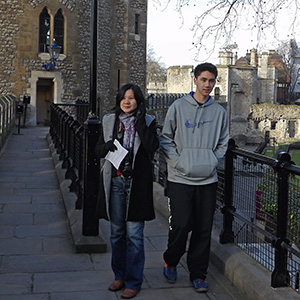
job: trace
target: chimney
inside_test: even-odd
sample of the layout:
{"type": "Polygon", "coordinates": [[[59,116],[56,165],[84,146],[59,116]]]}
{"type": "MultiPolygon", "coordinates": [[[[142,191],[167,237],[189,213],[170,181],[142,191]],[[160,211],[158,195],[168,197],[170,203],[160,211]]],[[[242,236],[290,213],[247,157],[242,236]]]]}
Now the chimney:
{"type": "Polygon", "coordinates": [[[222,65],[232,65],[233,63],[233,55],[231,51],[220,51],[219,54],[219,64],[222,65]]]}
{"type": "Polygon", "coordinates": [[[256,49],[251,49],[250,60],[250,65],[256,67],[257,65],[257,53],[256,49]]]}

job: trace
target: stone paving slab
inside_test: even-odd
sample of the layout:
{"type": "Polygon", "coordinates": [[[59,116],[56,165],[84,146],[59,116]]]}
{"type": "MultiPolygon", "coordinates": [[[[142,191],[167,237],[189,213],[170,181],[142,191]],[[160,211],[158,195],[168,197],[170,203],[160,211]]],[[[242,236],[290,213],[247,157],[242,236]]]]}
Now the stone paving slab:
{"type": "Polygon", "coordinates": [[[14,236],[14,227],[12,226],[0,226],[0,238],[3,239],[13,238],[14,236]]]}
{"type": "MultiPolygon", "coordinates": [[[[62,203],[17,203],[12,203],[8,202],[10,203],[5,204],[3,211],[5,213],[9,213],[7,214],[14,213],[46,213],[55,212],[59,213],[64,211],[64,207],[63,207],[62,203]]],[[[29,195],[26,192],[25,196],[29,195]]]]}
{"type": "Polygon", "coordinates": [[[3,209],[1,210],[0,219],[0,225],[29,225],[33,224],[33,220],[34,216],[32,213],[21,213],[23,212],[15,213],[3,213],[3,209]]]}
{"type": "Polygon", "coordinates": [[[0,185],[0,190],[5,189],[20,189],[25,188],[26,185],[25,182],[1,182],[0,185]]]}
{"type": "MultiPolygon", "coordinates": [[[[83,292],[73,292],[53,293],[51,295],[51,300],[103,300],[116,300],[120,299],[120,296],[118,297],[117,293],[112,293],[109,291],[85,291],[83,292]]],[[[153,300],[155,299],[154,297],[153,300]]],[[[5,300],[7,299],[2,299],[5,300]]]]}
{"type": "Polygon", "coordinates": [[[12,194],[13,188],[12,188],[8,190],[4,188],[5,189],[1,189],[0,199],[0,203],[3,204],[27,204],[31,203],[32,199],[32,196],[30,195],[14,195],[12,194]]]}
{"type": "Polygon", "coordinates": [[[1,262],[0,271],[2,273],[14,273],[18,272],[23,273],[32,273],[55,272],[83,271],[94,269],[93,264],[91,260],[89,255],[85,254],[58,254],[52,255],[36,254],[34,255],[12,255],[3,257],[1,262]]]}
{"type": "Polygon", "coordinates": [[[28,188],[26,187],[22,189],[18,188],[13,189],[13,194],[16,195],[25,195],[38,196],[41,198],[45,196],[47,197],[52,196],[56,197],[57,199],[61,199],[61,196],[60,191],[53,188],[48,189],[46,188],[40,188],[40,186],[39,186],[35,188],[28,188]]]}
{"type": "Polygon", "coordinates": [[[0,255],[17,255],[34,254],[38,254],[42,252],[43,250],[43,239],[41,238],[29,238],[19,239],[15,237],[11,237],[13,238],[1,239],[0,242],[0,255]]]}
{"type": "Polygon", "coordinates": [[[18,238],[36,237],[55,236],[61,236],[69,234],[69,229],[65,226],[61,226],[61,224],[57,223],[53,224],[45,225],[27,225],[17,226],[15,229],[15,237],[18,238]]]}
{"type": "Polygon", "coordinates": [[[1,295],[1,300],[49,300],[49,295],[47,294],[39,294],[37,295],[21,295],[23,296],[17,295],[1,295]],[[21,299],[19,298],[22,297],[21,299]]]}
{"type": "Polygon", "coordinates": [[[31,294],[32,282],[32,274],[27,274],[16,273],[12,274],[0,274],[0,295],[2,300],[2,295],[19,295],[20,299],[20,295],[29,294],[31,294]]]}
{"type": "Polygon", "coordinates": [[[58,237],[51,237],[43,238],[43,253],[46,255],[50,254],[50,255],[54,254],[71,253],[75,253],[75,251],[72,239],[68,234],[68,236],[58,237]]]}
{"type": "MultiPolygon", "coordinates": [[[[44,225],[55,224],[59,224],[64,225],[62,224],[67,224],[66,216],[65,211],[56,211],[54,212],[50,212],[34,213],[34,224],[37,225],[44,225]]],[[[49,200],[47,200],[47,203],[49,203],[49,200]]]]}
{"type": "Polygon", "coordinates": [[[107,277],[107,271],[83,271],[79,272],[63,272],[41,273],[35,273],[33,283],[33,293],[44,293],[65,292],[88,291],[92,291],[107,290],[107,288],[111,282],[111,278],[107,277]]]}

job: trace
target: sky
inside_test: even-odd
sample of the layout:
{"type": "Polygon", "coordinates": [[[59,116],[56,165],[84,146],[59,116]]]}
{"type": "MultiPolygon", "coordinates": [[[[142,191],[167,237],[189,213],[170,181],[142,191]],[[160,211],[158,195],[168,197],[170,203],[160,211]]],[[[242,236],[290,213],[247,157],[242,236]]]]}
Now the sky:
{"type": "MultiPolygon", "coordinates": [[[[197,59],[195,58],[198,52],[193,45],[195,39],[194,34],[191,29],[195,21],[195,16],[203,11],[203,6],[205,9],[208,0],[189,0],[189,5],[183,8],[183,18],[175,9],[176,0],[171,0],[171,3],[165,9],[157,6],[157,0],[148,0],[147,45],[151,47],[155,53],[156,58],[167,67],[178,65],[194,65],[208,61],[214,63],[218,63],[218,53],[224,45],[221,41],[216,45],[214,53],[211,56],[204,51],[200,52],[197,59]]],[[[277,32],[276,39],[271,37],[275,35],[265,31],[266,35],[257,45],[257,39],[248,24],[248,16],[243,17],[243,24],[231,39],[238,44],[238,48],[233,51],[238,52],[238,57],[245,56],[247,51],[255,47],[259,51],[266,51],[275,49],[278,44],[278,39],[282,40],[286,40],[290,38],[287,21],[292,17],[287,18],[281,15],[280,20],[282,20],[282,24],[279,24],[280,32],[277,32]]],[[[212,46],[212,41],[207,40],[207,45],[212,46]]],[[[282,13],[286,14],[291,12],[286,10],[282,13]]],[[[295,40],[300,41],[300,37],[295,40]]],[[[161,1],[166,3],[166,0],[161,1]]]]}
{"type": "Polygon", "coordinates": [[[191,18],[187,18],[187,19],[182,27],[180,16],[173,8],[169,7],[163,11],[155,8],[151,0],[148,3],[147,45],[152,47],[158,59],[159,57],[161,62],[165,63],[167,67],[177,65],[194,65],[195,61],[194,59],[196,52],[192,45],[193,34],[190,28],[192,25],[191,18]]]}

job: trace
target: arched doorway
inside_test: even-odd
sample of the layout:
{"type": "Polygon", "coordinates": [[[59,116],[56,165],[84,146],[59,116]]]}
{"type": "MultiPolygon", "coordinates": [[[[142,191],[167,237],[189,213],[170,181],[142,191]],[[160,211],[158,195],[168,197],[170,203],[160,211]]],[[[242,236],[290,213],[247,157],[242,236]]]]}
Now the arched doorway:
{"type": "Polygon", "coordinates": [[[53,79],[41,78],[40,77],[37,83],[37,88],[36,115],[36,121],[37,125],[40,125],[49,126],[50,122],[50,105],[52,101],[53,103],[54,86],[53,79]]]}

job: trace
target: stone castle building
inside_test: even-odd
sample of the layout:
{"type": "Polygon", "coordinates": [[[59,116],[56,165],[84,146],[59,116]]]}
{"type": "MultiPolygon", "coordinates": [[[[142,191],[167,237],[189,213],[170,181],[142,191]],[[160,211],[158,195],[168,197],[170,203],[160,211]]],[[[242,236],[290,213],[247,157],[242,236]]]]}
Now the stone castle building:
{"type": "MultiPolygon", "coordinates": [[[[220,51],[218,69],[219,73],[218,80],[214,90],[215,98],[221,102],[225,102],[230,122],[230,134],[235,140],[241,144],[252,142],[261,142],[267,133],[270,137],[276,137],[276,140],[282,142],[294,138],[300,137],[300,131],[296,130],[297,126],[293,122],[293,130],[294,134],[287,134],[288,128],[285,128],[284,132],[280,130],[275,130],[274,126],[265,126],[275,120],[269,115],[270,111],[266,106],[260,106],[260,104],[270,104],[276,111],[276,107],[280,108],[280,104],[284,103],[287,91],[286,86],[289,78],[285,78],[282,68],[283,63],[280,56],[273,50],[259,54],[257,53],[256,49],[252,49],[246,56],[239,58],[229,51],[220,51]],[[256,103],[264,112],[265,118],[261,120],[261,113],[258,119],[252,108],[256,103]],[[265,122],[267,118],[269,122],[265,122]]],[[[280,117],[288,119],[288,114],[280,117]]],[[[292,123],[287,121],[287,125],[292,123]]]]}
{"type": "MultiPolygon", "coordinates": [[[[22,101],[25,96],[30,96],[30,103],[28,106],[27,119],[27,125],[47,124],[50,119],[49,107],[51,102],[60,103],[73,103],[78,98],[84,101],[89,101],[90,78],[91,18],[91,0],[12,0],[2,2],[0,9],[0,27],[1,33],[0,56],[0,95],[13,94],[22,101]],[[43,65],[49,63],[48,47],[52,44],[53,38],[62,49],[54,69],[47,71],[43,65]]],[[[119,87],[125,83],[130,82],[138,83],[144,91],[146,86],[146,38],[147,16],[147,0],[98,0],[97,53],[97,95],[98,103],[102,113],[107,112],[114,104],[115,96],[119,87]]]]}
{"type": "MultiPolygon", "coordinates": [[[[300,139],[300,118],[296,117],[300,107],[294,106],[279,105],[285,102],[287,79],[281,71],[282,61],[279,55],[273,50],[259,54],[254,48],[243,57],[239,58],[230,51],[219,51],[219,61],[217,65],[218,71],[218,79],[212,94],[215,100],[221,104],[226,108],[230,122],[230,135],[235,139],[238,144],[242,145],[246,143],[257,143],[263,141],[266,134],[278,142],[294,141],[296,139],[300,139]]],[[[188,93],[194,89],[193,84],[193,66],[173,66],[168,68],[167,88],[166,86],[167,93],[188,93]]]]}

